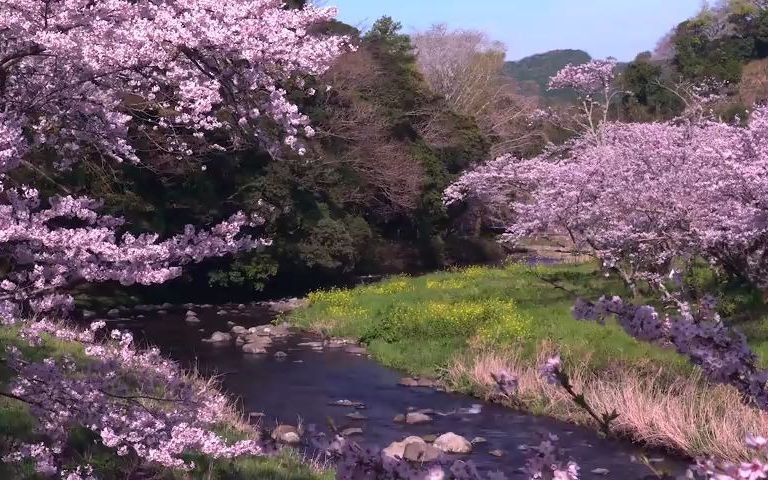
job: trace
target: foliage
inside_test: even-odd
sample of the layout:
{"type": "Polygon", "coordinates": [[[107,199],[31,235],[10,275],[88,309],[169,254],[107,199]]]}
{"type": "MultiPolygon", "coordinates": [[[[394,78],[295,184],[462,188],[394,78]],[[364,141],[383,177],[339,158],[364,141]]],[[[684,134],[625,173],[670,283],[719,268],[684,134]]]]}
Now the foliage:
{"type": "Polygon", "coordinates": [[[592,368],[599,369],[614,363],[641,364],[651,359],[678,369],[681,363],[674,355],[636,341],[612,327],[602,331],[595,326],[573,322],[570,309],[577,297],[626,292],[619,279],[602,277],[592,265],[569,267],[531,267],[512,265],[504,268],[474,267],[416,277],[395,277],[373,285],[316,292],[309,295],[310,307],[293,315],[298,325],[324,329],[329,334],[366,340],[375,356],[386,364],[417,374],[432,374],[473,348],[483,347],[504,349],[516,345],[530,357],[536,355],[536,347],[546,340],[562,346],[563,351],[580,358],[588,358],[592,368]],[[552,283],[558,284],[562,289],[552,287],[552,283]]]}

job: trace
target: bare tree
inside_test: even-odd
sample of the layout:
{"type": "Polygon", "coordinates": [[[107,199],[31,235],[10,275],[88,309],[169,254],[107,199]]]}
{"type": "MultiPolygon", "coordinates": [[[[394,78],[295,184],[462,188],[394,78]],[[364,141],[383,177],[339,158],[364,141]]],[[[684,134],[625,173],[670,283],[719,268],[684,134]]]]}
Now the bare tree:
{"type": "Polygon", "coordinates": [[[534,101],[517,94],[517,87],[511,78],[504,74],[505,47],[502,43],[492,41],[482,32],[470,30],[448,30],[445,25],[435,25],[430,30],[412,35],[412,40],[417,56],[418,66],[432,90],[443,96],[456,112],[474,117],[482,129],[494,140],[493,151],[494,156],[520,150],[537,140],[537,133],[528,128],[528,119],[536,106],[534,101]]]}
{"type": "Polygon", "coordinates": [[[318,135],[331,147],[322,152],[316,162],[329,167],[328,171],[343,171],[348,175],[354,176],[362,188],[348,193],[347,201],[366,206],[384,217],[410,212],[416,208],[421,194],[424,177],[423,167],[410,151],[408,145],[394,136],[386,113],[376,101],[377,82],[381,81],[381,73],[370,53],[364,49],[346,54],[326,76],[334,91],[323,107],[325,119],[317,125],[318,135]]]}

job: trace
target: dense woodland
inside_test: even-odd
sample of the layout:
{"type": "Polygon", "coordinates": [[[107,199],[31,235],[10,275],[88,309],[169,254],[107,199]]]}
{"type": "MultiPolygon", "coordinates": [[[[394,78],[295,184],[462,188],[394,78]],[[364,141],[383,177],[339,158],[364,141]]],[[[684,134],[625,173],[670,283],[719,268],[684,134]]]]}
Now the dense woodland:
{"type": "MultiPolygon", "coordinates": [[[[442,26],[409,36],[395,19],[384,17],[364,33],[338,22],[326,26],[327,31],[350,35],[358,49],[342,56],[330,71],[314,81],[317,94],[299,100],[317,132],[308,145],[312,162],[292,151],[249,149],[223,154],[213,154],[178,163],[162,155],[147,155],[142,164],[115,166],[107,162],[80,163],[64,174],[50,166],[14,174],[27,178],[39,178],[49,193],[93,191],[106,201],[108,210],[124,214],[136,228],[170,234],[188,223],[207,223],[236,211],[257,212],[268,219],[264,227],[273,244],[257,252],[242,254],[232,260],[209,261],[187,272],[184,281],[246,295],[270,286],[278,289],[287,282],[295,286],[298,277],[306,287],[343,279],[350,275],[419,271],[466,263],[497,261],[504,251],[492,241],[493,230],[478,229],[466,212],[446,211],[440,201],[441,193],[461,170],[502,154],[534,155],[551,142],[560,142],[572,135],[564,124],[530,121],[539,107],[553,109],[566,119],[577,97],[573,91],[548,88],[549,78],[565,65],[585,63],[592,57],[580,50],[557,50],[515,61],[504,61],[504,46],[494,43],[479,32],[449,31],[442,26]],[[441,49],[455,52],[450,60],[464,67],[465,77],[440,78],[428,65],[430,54],[441,49]]],[[[738,4],[707,10],[675,27],[653,53],[640,53],[634,61],[619,66],[618,86],[625,94],[617,98],[611,115],[619,119],[647,121],[672,118],[685,108],[686,88],[701,80],[728,82],[718,110],[732,117],[768,95],[768,70],[762,59],[768,55],[764,31],[768,28],[768,15],[738,4]]]]}

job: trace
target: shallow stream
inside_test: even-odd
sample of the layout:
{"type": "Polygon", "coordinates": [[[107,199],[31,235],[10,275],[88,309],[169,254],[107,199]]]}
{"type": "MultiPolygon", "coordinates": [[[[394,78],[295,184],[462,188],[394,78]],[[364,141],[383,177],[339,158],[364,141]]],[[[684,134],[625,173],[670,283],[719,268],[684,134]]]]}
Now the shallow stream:
{"type": "MultiPolygon", "coordinates": [[[[354,437],[357,441],[384,447],[409,435],[425,436],[453,432],[471,440],[480,436],[487,441],[474,445],[473,453],[467,456],[482,470],[502,470],[512,479],[525,477],[516,469],[525,463],[525,446],[537,444],[549,432],[560,437],[559,446],[581,465],[583,479],[635,479],[652,478],[650,468],[634,459],[644,452],[627,442],[600,438],[595,432],[547,418],[524,414],[467,396],[437,391],[429,388],[411,388],[398,385],[402,375],[378,364],[364,355],[349,352],[343,348],[317,348],[317,339],[307,334],[297,334],[274,340],[266,355],[247,355],[233,343],[215,345],[201,341],[216,331],[228,332],[234,323],[246,328],[270,323],[276,317],[268,308],[257,305],[194,306],[200,322],[195,324],[184,322],[188,305],[138,311],[124,311],[108,321],[111,327],[131,329],[139,343],[155,345],[168,355],[188,367],[196,366],[202,373],[219,375],[224,389],[239,399],[245,412],[251,412],[267,427],[283,424],[313,424],[324,427],[330,417],[339,429],[360,427],[364,434],[354,437]],[[408,425],[393,422],[393,417],[411,409],[432,409],[433,422],[421,425],[408,425]],[[365,408],[342,407],[331,405],[338,400],[361,402],[365,408]],[[354,419],[347,416],[355,412],[366,419],[354,419]],[[285,352],[284,356],[276,357],[275,352],[285,352]]],[[[655,468],[682,472],[684,462],[666,459],[657,453],[645,453],[655,468]]]]}

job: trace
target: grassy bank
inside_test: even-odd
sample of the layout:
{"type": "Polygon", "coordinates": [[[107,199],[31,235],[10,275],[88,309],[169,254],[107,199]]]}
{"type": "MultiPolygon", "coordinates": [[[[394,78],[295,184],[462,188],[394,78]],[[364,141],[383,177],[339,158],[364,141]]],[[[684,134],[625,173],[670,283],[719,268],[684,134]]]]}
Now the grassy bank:
{"type": "MultiPolygon", "coordinates": [[[[190,472],[181,472],[166,470],[152,471],[150,477],[160,480],[247,480],[255,478],[269,480],[330,480],[334,478],[333,472],[300,458],[288,450],[279,456],[260,458],[246,458],[234,460],[215,460],[199,455],[194,457],[196,468],[190,472]]],[[[85,431],[72,433],[67,450],[75,464],[84,462],[92,465],[99,478],[118,480],[124,478],[134,467],[133,460],[119,457],[110,450],[99,446],[85,431]]],[[[24,403],[0,396],[0,448],[6,452],[11,450],[16,442],[31,442],[35,440],[34,431],[36,420],[24,403]]],[[[18,337],[18,328],[0,326],[0,352],[12,345],[22,350],[26,359],[38,361],[47,358],[60,358],[67,356],[81,362],[86,361],[81,345],[74,343],[46,337],[42,345],[32,347],[18,337]]],[[[242,422],[240,415],[234,408],[225,415],[232,420],[222,427],[226,432],[226,436],[234,441],[255,434],[248,425],[242,422]]],[[[4,465],[0,460],[0,478],[12,480],[29,480],[41,478],[34,473],[31,465],[4,465]]],[[[0,357],[0,389],[12,381],[12,374],[0,357]]]]}
{"type": "Polygon", "coordinates": [[[448,387],[483,397],[492,393],[490,372],[503,367],[517,373],[521,379],[521,392],[515,406],[585,425],[591,421],[564,396],[539,380],[535,370],[541,356],[556,350],[561,353],[578,386],[595,405],[609,411],[616,407],[622,414],[616,425],[620,433],[652,445],[667,447],[690,455],[713,454],[735,459],[746,455],[742,445],[745,434],[768,430],[768,423],[759,413],[742,405],[733,389],[708,385],[685,359],[669,350],[637,341],[610,322],[607,326],[575,321],[569,312],[576,296],[595,298],[605,294],[627,294],[619,280],[600,275],[592,264],[572,266],[536,267],[513,265],[503,268],[476,267],[415,277],[395,277],[376,284],[345,290],[322,291],[311,294],[309,307],[293,314],[293,321],[304,327],[323,331],[331,335],[355,338],[367,343],[373,356],[384,364],[413,374],[440,378],[448,387]]]}

